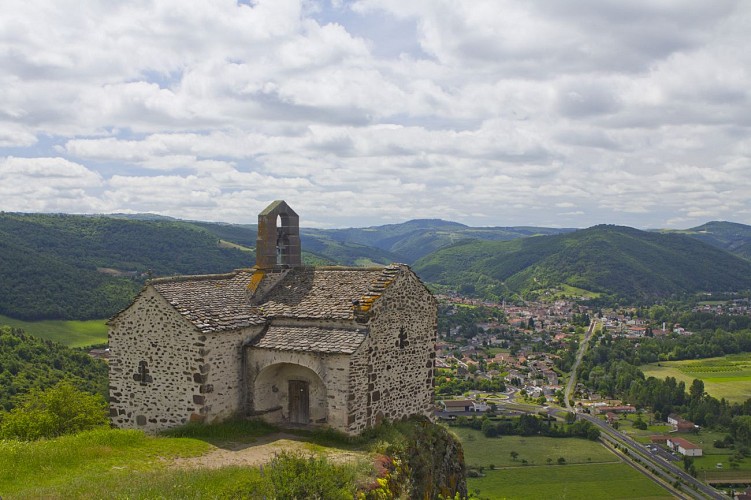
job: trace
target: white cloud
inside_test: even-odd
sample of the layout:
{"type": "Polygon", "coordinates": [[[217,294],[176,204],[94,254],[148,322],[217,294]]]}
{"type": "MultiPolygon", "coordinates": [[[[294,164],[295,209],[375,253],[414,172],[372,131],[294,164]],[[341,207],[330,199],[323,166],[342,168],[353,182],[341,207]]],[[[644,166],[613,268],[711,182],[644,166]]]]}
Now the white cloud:
{"type": "Polygon", "coordinates": [[[0,173],[4,210],[76,211],[151,211],[179,217],[248,222],[270,199],[287,198],[306,219],[329,225],[367,225],[423,216],[492,225],[534,224],[582,226],[604,221],[646,227],[703,223],[706,216],[751,223],[749,108],[751,104],[751,5],[735,0],[655,1],[579,0],[568,2],[479,0],[470,6],[445,0],[326,2],[311,0],[258,0],[248,4],[231,0],[138,0],[128,3],[8,0],[0,17],[0,173]]]}
{"type": "Polygon", "coordinates": [[[102,204],[92,193],[104,183],[100,175],[79,164],[60,158],[30,158],[6,157],[0,159],[0,210],[11,211],[39,211],[43,212],[78,211],[84,206],[89,212],[102,204]]]}

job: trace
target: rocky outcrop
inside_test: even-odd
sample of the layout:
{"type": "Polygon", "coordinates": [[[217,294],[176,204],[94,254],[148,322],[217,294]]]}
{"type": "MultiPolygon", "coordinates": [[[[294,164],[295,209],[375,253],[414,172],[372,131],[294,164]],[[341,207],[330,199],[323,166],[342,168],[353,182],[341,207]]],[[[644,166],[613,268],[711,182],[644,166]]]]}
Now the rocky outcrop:
{"type": "Polygon", "coordinates": [[[458,438],[444,427],[433,423],[425,417],[414,417],[399,425],[404,439],[397,443],[393,443],[387,453],[393,458],[393,462],[401,468],[400,475],[403,480],[400,490],[409,492],[408,498],[431,500],[441,498],[454,498],[457,494],[461,498],[467,498],[466,470],[462,445],[458,438]]]}

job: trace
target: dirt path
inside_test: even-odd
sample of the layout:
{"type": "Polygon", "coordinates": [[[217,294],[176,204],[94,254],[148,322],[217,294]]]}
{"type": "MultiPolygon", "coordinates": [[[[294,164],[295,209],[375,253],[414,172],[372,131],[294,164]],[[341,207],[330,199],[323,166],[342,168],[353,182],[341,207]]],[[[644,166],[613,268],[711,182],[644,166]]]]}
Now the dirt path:
{"type": "Polygon", "coordinates": [[[301,440],[298,436],[282,433],[276,433],[260,438],[252,443],[230,443],[222,447],[215,447],[207,453],[198,457],[173,459],[172,466],[179,468],[219,468],[227,466],[258,466],[269,462],[274,456],[282,451],[298,452],[309,455],[323,454],[329,459],[337,463],[353,462],[367,457],[367,452],[351,451],[323,447],[301,440]]]}

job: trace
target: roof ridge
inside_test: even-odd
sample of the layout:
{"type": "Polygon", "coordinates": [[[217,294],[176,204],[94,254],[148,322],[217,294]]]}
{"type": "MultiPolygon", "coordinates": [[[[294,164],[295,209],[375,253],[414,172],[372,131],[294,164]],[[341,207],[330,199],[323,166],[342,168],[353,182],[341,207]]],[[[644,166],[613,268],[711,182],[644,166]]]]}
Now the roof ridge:
{"type": "Polygon", "coordinates": [[[389,266],[369,266],[365,267],[361,266],[338,266],[332,265],[330,266],[318,266],[310,267],[314,270],[326,270],[349,271],[378,271],[384,269],[389,266]]]}
{"type": "Polygon", "coordinates": [[[249,272],[253,271],[253,268],[242,268],[240,269],[236,269],[230,272],[226,273],[191,275],[183,275],[163,277],[153,278],[148,280],[147,283],[151,285],[169,283],[191,281],[206,281],[220,279],[226,279],[234,277],[243,272],[249,272]]]}

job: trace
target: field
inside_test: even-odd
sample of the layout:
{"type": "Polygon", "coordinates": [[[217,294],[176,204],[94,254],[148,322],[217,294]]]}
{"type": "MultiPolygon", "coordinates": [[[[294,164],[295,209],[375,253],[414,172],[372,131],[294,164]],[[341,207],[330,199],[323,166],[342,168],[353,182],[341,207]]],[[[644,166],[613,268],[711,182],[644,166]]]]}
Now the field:
{"type": "Polygon", "coordinates": [[[561,296],[575,297],[592,298],[598,298],[602,295],[598,292],[594,292],[564,284],[560,284],[561,292],[561,296]]]}
{"type": "Polygon", "coordinates": [[[27,333],[33,336],[58,342],[71,347],[83,347],[107,342],[107,326],[104,319],[99,320],[79,321],[57,320],[33,321],[33,322],[18,320],[0,315],[0,325],[7,325],[22,329],[27,333]]]}
{"type": "Polygon", "coordinates": [[[592,500],[598,498],[671,498],[666,491],[624,463],[599,443],[577,438],[563,438],[504,436],[499,438],[485,438],[481,432],[464,428],[451,428],[462,440],[467,466],[485,467],[485,477],[468,479],[469,492],[479,490],[480,498],[548,498],[552,495],[559,498],[586,498],[592,500]],[[566,465],[557,465],[559,457],[565,458],[566,465]],[[515,459],[511,457],[511,452],[519,453],[515,459]],[[495,470],[488,470],[492,464],[495,470]]]}
{"type": "Polygon", "coordinates": [[[709,358],[701,360],[691,360],[662,362],[645,365],[641,367],[646,376],[653,376],[657,378],[674,377],[680,381],[685,381],[687,388],[694,379],[701,379],[704,383],[706,392],[717,399],[724,398],[731,402],[743,402],[751,397],[751,353],[744,353],[715,358],[709,358]]]}
{"type": "Polygon", "coordinates": [[[625,463],[619,463],[539,466],[523,467],[486,471],[485,477],[468,480],[468,491],[473,492],[479,491],[480,498],[503,498],[526,499],[557,498],[594,500],[599,499],[634,498],[646,499],[673,498],[668,492],[625,463]]]}
{"type": "Polygon", "coordinates": [[[497,467],[514,467],[523,465],[522,460],[526,460],[529,465],[546,465],[548,457],[555,463],[559,457],[563,457],[568,464],[587,463],[619,462],[619,459],[599,443],[577,438],[563,438],[508,436],[503,436],[499,438],[487,438],[479,431],[470,428],[450,428],[462,441],[465,453],[465,462],[470,466],[483,466],[487,469],[491,464],[497,467]],[[511,456],[511,451],[516,451],[518,455],[515,461],[511,456]]]}

